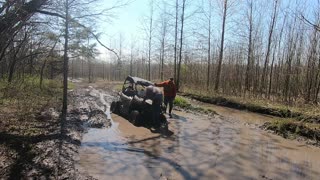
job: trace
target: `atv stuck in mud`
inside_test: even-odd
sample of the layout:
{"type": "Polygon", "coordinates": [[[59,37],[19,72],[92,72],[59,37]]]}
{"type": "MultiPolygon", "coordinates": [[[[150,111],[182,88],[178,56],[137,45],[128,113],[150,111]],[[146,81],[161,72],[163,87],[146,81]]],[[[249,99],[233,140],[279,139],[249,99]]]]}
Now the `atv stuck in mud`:
{"type": "MultiPolygon", "coordinates": [[[[151,82],[138,77],[134,77],[128,76],[125,80],[122,89],[119,93],[119,99],[116,101],[112,101],[110,109],[111,112],[122,116],[129,120],[133,124],[137,126],[143,126],[149,128],[151,127],[163,129],[168,129],[168,122],[162,111],[159,115],[160,117],[160,124],[155,124],[152,120],[152,100],[146,100],[146,102],[142,102],[145,95],[145,88],[148,86],[154,86],[154,83],[151,82]]],[[[161,109],[163,109],[163,104],[161,109]]]]}

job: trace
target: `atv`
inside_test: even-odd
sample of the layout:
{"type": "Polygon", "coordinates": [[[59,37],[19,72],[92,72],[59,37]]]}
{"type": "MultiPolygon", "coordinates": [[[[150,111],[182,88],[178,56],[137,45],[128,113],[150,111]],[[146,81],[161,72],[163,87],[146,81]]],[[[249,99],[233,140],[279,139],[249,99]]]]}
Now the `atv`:
{"type": "Polygon", "coordinates": [[[127,119],[133,124],[137,126],[143,126],[149,128],[153,127],[163,129],[168,129],[168,123],[166,118],[163,113],[164,107],[163,103],[161,106],[162,111],[159,115],[160,122],[156,124],[156,123],[152,122],[152,101],[150,100],[143,101],[145,94],[145,88],[148,86],[154,86],[154,83],[141,78],[137,77],[128,76],[125,80],[122,89],[119,93],[118,100],[111,103],[110,111],[123,117],[127,119]]]}

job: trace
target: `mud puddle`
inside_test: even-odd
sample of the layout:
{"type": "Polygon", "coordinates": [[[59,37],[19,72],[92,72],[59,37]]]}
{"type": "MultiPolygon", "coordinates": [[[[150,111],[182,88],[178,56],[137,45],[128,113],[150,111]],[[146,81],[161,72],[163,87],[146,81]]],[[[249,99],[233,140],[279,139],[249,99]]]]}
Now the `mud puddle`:
{"type": "MultiPolygon", "coordinates": [[[[97,179],[318,179],[320,175],[320,149],[294,141],[287,140],[259,129],[245,124],[238,123],[239,120],[230,116],[219,116],[211,117],[194,115],[190,113],[176,112],[174,118],[170,119],[169,129],[173,131],[173,135],[169,136],[157,133],[153,133],[148,129],[141,127],[135,127],[122,117],[112,114],[112,124],[110,128],[96,129],[89,129],[83,138],[76,167],[82,173],[87,174],[97,179]]],[[[245,113],[244,117],[249,115],[245,113]]]]}

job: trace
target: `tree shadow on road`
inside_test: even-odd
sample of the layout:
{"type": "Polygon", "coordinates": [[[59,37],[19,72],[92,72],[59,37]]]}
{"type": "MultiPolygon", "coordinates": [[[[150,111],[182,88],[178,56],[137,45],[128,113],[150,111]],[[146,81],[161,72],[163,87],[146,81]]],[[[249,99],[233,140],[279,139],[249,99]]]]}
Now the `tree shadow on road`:
{"type": "MultiPolygon", "coordinates": [[[[59,131],[60,125],[59,121],[50,121],[46,120],[42,122],[38,122],[30,129],[18,133],[13,131],[13,132],[4,131],[0,133],[0,146],[5,147],[6,153],[14,155],[11,162],[7,162],[7,166],[0,170],[0,178],[17,179],[24,179],[43,178],[48,179],[57,178],[62,174],[59,174],[59,168],[62,167],[58,159],[62,158],[67,162],[60,162],[63,163],[70,163],[72,160],[71,154],[76,153],[76,147],[80,146],[80,141],[69,134],[70,129],[76,123],[81,124],[77,120],[71,119],[67,123],[68,129],[64,132],[59,131]],[[33,135],[29,133],[34,132],[33,135]]],[[[66,169],[65,166],[61,169],[66,169]]]]}

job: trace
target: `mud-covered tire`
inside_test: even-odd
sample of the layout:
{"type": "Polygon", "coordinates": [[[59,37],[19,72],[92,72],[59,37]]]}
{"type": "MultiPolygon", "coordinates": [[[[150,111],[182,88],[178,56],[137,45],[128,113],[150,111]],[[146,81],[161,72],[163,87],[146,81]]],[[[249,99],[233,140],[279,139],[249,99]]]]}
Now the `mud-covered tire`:
{"type": "Polygon", "coordinates": [[[166,130],[168,130],[168,122],[164,114],[160,114],[160,128],[166,130]]]}
{"type": "Polygon", "coordinates": [[[127,115],[126,111],[127,112],[123,104],[120,104],[118,105],[119,109],[118,107],[119,111],[119,114],[124,117],[127,118],[128,113],[127,115]]]}
{"type": "Polygon", "coordinates": [[[138,125],[139,124],[139,120],[140,114],[138,111],[134,110],[132,111],[131,112],[129,117],[129,121],[134,125],[138,125]]]}
{"type": "Polygon", "coordinates": [[[119,114],[119,103],[115,101],[114,100],[111,104],[110,109],[111,112],[115,114],[119,114]]]}

